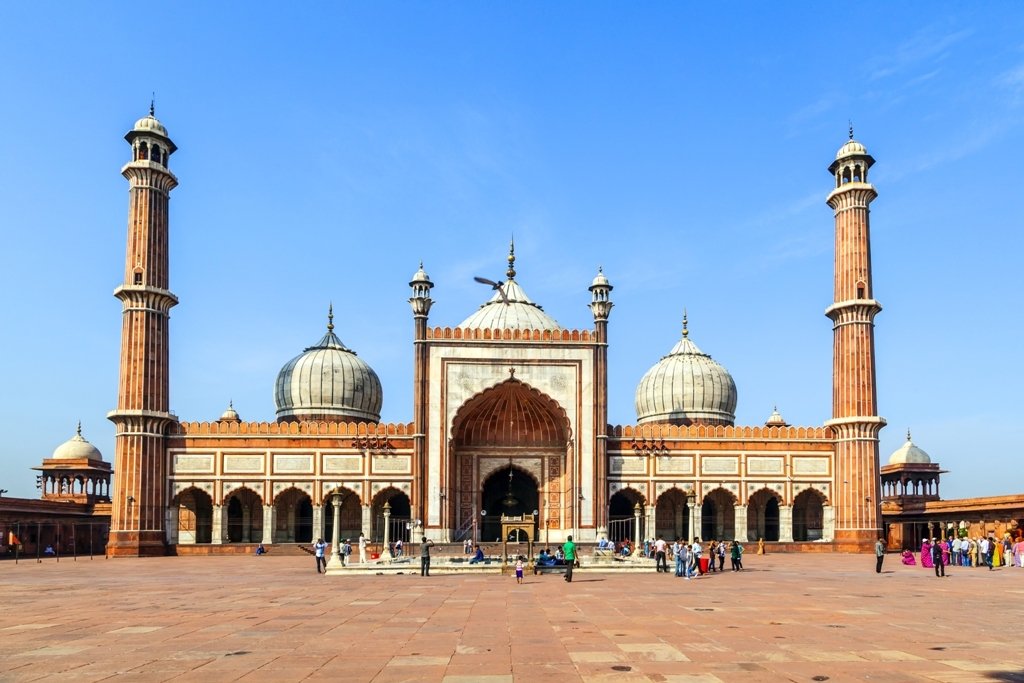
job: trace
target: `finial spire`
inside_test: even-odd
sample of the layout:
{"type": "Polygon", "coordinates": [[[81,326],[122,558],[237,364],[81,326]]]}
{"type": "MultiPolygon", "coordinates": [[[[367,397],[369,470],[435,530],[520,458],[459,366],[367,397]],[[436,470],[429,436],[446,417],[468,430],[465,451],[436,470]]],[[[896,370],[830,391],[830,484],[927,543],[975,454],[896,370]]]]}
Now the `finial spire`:
{"type": "Polygon", "coordinates": [[[333,301],[329,305],[328,323],[327,328],[328,332],[332,332],[334,328],[333,321],[333,301]]]}
{"type": "Polygon", "coordinates": [[[911,432],[909,428],[907,430],[907,441],[910,442],[911,440],[911,432]]]}
{"type": "Polygon", "coordinates": [[[76,434],[80,439],[82,436],[82,430],[81,421],[79,420],[77,424],[76,434]]]}
{"type": "Polygon", "coordinates": [[[514,266],[515,262],[514,241],[513,237],[510,242],[509,254],[507,258],[508,262],[508,267],[506,275],[510,280],[515,278],[516,272],[514,266]]]}
{"type": "Polygon", "coordinates": [[[155,91],[151,93],[152,97],[151,98],[151,102],[149,112],[149,117],[155,117],[155,91]]]}
{"type": "Polygon", "coordinates": [[[684,338],[688,338],[688,325],[687,312],[685,307],[682,321],[683,325],[683,329],[682,333],[684,338]]]}
{"type": "Polygon", "coordinates": [[[848,120],[849,128],[849,139],[853,141],[854,135],[854,130],[852,122],[852,120],[848,120]]]}

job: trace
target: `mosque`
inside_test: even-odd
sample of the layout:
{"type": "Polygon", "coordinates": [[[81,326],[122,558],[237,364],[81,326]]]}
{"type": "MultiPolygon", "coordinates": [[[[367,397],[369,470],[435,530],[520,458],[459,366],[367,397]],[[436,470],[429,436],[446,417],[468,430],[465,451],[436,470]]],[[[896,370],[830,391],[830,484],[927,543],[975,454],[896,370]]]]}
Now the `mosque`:
{"type": "MultiPolygon", "coordinates": [[[[336,335],[331,310],[321,337],[284,364],[273,383],[276,415],[273,421],[245,421],[230,405],[217,421],[183,421],[169,411],[169,311],[179,301],[170,289],[168,197],[178,182],[169,165],[176,146],[152,109],[125,136],[132,154],[122,170],[130,191],[125,270],[114,295],[123,303],[118,404],[108,417],[116,427],[108,555],[121,556],[206,553],[244,543],[281,544],[344,537],[431,539],[439,543],[500,539],[502,518],[521,519],[540,541],[555,544],[571,535],[584,543],[645,537],[738,539],[820,550],[867,551],[882,533],[894,544],[920,536],[926,508],[938,501],[939,468],[918,448],[903,447],[880,469],[878,433],[886,425],[877,408],[873,318],[882,310],[872,286],[869,207],[878,194],[868,178],[874,159],[851,133],[830,163],[826,201],[835,213],[834,302],[824,311],[834,329],[832,418],[822,425],[792,426],[776,410],[760,425],[736,426],[737,387],[732,375],[692,340],[684,315],[680,337],[665,340],[666,355],[653,363],[635,388],[636,423],[608,425],[608,328],[614,304],[612,281],[599,269],[588,287],[593,328],[568,330],[528,295],[517,274],[514,244],[508,248],[506,280],[492,283],[491,297],[455,325],[430,321],[434,285],[422,263],[410,279],[414,407],[408,423],[381,423],[383,388],[375,371],[336,335]],[[900,527],[905,502],[914,518],[900,527]]],[[[45,473],[55,493],[78,481],[45,473]]],[[[79,464],[97,469],[103,457],[93,452],[79,464]]],[[[1020,499],[1004,520],[1024,518],[1020,499]]]]}

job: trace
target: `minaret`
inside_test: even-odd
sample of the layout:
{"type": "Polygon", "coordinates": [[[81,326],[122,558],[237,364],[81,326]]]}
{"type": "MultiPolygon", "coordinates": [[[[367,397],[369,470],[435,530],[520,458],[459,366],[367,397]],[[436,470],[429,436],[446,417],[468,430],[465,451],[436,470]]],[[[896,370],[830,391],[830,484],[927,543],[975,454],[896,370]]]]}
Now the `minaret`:
{"type": "Polygon", "coordinates": [[[849,139],[840,149],[828,170],[835,177],[835,188],[826,199],[835,212],[835,251],[834,302],[825,312],[834,324],[833,381],[833,418],[826,423],[833,431],[836,439],[835,484],[832,495],[835,518],[835,542],[852,550],[868,550],[881,531],[878,433],[885,424],[877,409],[873,319],[882,309],[873,292],[870,253],[869,205],[878,195],[868,180],[868,171],[874,161],[863,145],[854,140],[852,125],[849,139]]]}
{"type": "Polygon", "coordinates": [[[168,169],[169,156],[177,150],[163,125],[155,118],[152,104],[149,115],[137,121],[125,138],[132,147],[132,160],[122,168],[122,174],[129,182],[129,210],[124,281],[113,293],[123,303],[122,336],[117,409],[107,415],[116,427],[111,529],[107,550],[109,556],[163,555],[166,548],[166,432],[176,419],[169,411],[169,309],[179,302],[169,290],[168,209],[170,191],[177,186],[177,179],[168,169]]]}
{"type": "MultiPolygon", "coordinates": [[[[607,328],[610,312],[614,305],[610,298],[613,287],[603,272],[601,267],[588,290],[593,294],[589,306],[594,317],[596,344],[593,382],[595,399],[594,411],[595,455],[595,484],[596,492],[595,501],[604,501],[608,498],[607,470],[608,400],[607,402],[608,382],[607,362],[608,338],[607,328]]],[[[594,509],[596,530],[599,537],[607,534],[607,506],[599,503],[594,509]]]]}
{"type": "MultiPolygon", "coordinates": [[[[426,340],[428,316],[433,302],[430,295],[433,285],[421,263],[409,284],[413,292],[409,302],[412,308],[414,319],[414,403],[413,410],[415,428],[414,439],[414,461],[413,470],[415,474],[411,499],[411,512],[413,519],[427,519],[425,504],[427,499],[425,484],[427,480],[426,464],[426,431],[428,419],[429,348],[426,340]]],[[[441,518],[443,523],[445,516],[442,511],[441,518]]]]}

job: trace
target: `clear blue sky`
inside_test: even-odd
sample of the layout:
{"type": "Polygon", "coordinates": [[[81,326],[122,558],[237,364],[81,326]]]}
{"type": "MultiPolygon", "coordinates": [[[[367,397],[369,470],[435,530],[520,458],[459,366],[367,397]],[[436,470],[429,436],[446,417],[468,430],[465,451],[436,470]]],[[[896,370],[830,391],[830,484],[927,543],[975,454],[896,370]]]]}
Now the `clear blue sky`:
{"type": "Polygon", "coordinates": [[[104,415],[115,406],[121,312],[111,293],[123,274],[128,186],[118,171],[130,156],[122,137],[156,94],[157,114],[180,149],[171,162],[181,184],[172,194],[171,286],[182,302],[172,312],[172,407],[183,420],[216,420],[231,398],[244,420],[272,420],[274,376],[285,362],[321,336],[331,300],[340,338],[376,369],[384,385],[384,420],[406,422],[412,416],[412,324],[407,283],[421,258],[436,285],[432,325],[456,325],[490,295],[471,276],[500,276],[510,235],[515,234],[520,284],[565,327],[591,327],[587,287],[600,264],[615,287],[610,332],[610,421],[635,422],[633,394],[640,377],[678,340],[683,307],[688,309],[692,339],[732,373],[739,389],[738,424],[762,424],[775,405],[792,424],[819,425],[830,417],[832,330],[822,311],[832,302],[833,219],[824,200],[833,183],[825,169],[846,137],[847,120],[877,160],[872,220],[875,293],[885,308],[876,321],[883,463],[912,428],[914,441],[951,472],[942,480],[944,498],[1022,492],[1022,267],[1021,152],[1024,147],[1024,11],[1018,3],[873,3],[626,4],[547,3],[153,4],[129,11],[114,3],[66,4],[58,11],[23,2],[0,5],[0,273],[3,454],[0,486],[19,496],[36,497],[31,470],[83,422],[84,435],[113,459],[113,428],[104,415]]]}

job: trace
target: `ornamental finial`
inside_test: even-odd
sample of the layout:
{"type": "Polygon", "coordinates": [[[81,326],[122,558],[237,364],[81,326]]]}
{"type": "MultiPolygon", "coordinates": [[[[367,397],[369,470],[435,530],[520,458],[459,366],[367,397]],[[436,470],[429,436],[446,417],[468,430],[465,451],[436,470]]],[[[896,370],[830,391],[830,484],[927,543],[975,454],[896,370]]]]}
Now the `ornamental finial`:
{"type": "Polygon", "coordinates": [[[849,126],[849,139],[853,141],[854,135],[854,130],[852,122],[852,120],[848,120],[849,126]]]}
{"type": "Polygon", "coordinates": [[[332,332],[334,328],[333,321],[333,301],[329,305],[328,323],[327,328],[328,332],[332,332]]]}
{"type": "Polygon", "coordinates": [[[80,439],[82,436],[82,427],[80,419],[77,424],[76,434],[80,439]]]}
{"type": "Polygon", "coordinates": [[[909,428],[907,430],[907,441],[910,442],[911,440],[911,432],[909,428]]]}
{"type": "Polygon", "coordinates": [[[510,242],[509,254],[507,258],[508,262],[508,268],[506,274],[509,279],[514,279],[516,272],[514,266],[515,262],[514,241],[513,237],[510,242]]]}
{"type": "Polygon", "coordinates": [[[149,112],[149,116],[155,118],[155,91],[151,93],[152,97],[151,98],[151,102],[149,112]]]}
{"type": "Polygon", "coordinates": [[[686,309],[684,307],[684,312],[682,321],[683,325],[683,329],[682,333],[684,338],[688,338],[688,322],[686,309]]]}

